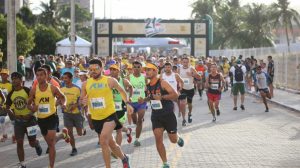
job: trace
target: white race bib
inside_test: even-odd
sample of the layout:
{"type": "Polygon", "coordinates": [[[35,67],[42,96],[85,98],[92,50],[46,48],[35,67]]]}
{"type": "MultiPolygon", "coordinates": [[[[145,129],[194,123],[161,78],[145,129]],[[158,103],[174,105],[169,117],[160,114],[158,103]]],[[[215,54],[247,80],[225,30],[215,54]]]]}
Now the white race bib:
{"type": "Polygon", "coordinates": [[[27,132],[28,136],[33,136],[37,135],[37,128],[39,128],[35,125],[36,126],[27,127],[27,132]]]}
{"type": "Polygon", "coordinates": [[[40,104],[38,107],[38,112],[44,114],[49,114],[50,112],[50,105],[48,104],[40,104]]]}
{"type": "Polygon", "coordinates": [[[105,108],[105,101],[103,97],[99,97],[101,98],[92,98],[91,101],[91,107],[94,109],[101,109],[105,108]]]}
{"type": "Polygon", "coordinates": [[[198,71],[198,74],[202,76],[203,75],[202,71],[198,71]]]}
{"type": "Polygon", "coordinates": [[[219,88],[219,84],[211,84],[211,89],[214,90],[218,90],[219,88]]]}
{"type": "Polygon", "coordinates": [[[5,97],[7,97],[8,93],[8,90],[6,89],[2,89],[2,91],[5,97]]]}
{"type": "Polygon", "coordinates": [[[115,110],[117,111],[121,111],[122,109],[122,102],[115,102],[115,110]]]}
{"type": "Polygon", "coordinates": [[[151,100],[151,106],[153,110],[157,110],[162,109],[162,104],[160,100],[151,100]]]}
{"type": "Polygon", "coordinates": [[[190,83],[189,78],[183,78],[183,80],[184,84],[185,84],[189,85],[190,83]]]}
{"type": "Polygon", "coordinates": [[[143,89],[138,89],[134,88],[133,91],[133,96],[135,96],[140,97],[142,92],[143,92],[143,89]]]}

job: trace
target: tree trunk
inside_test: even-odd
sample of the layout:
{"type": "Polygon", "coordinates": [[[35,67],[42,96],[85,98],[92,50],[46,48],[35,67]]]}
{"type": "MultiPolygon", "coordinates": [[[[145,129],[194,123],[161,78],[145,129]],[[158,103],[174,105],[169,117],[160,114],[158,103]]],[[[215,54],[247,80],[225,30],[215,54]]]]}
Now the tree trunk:
{"type": "Polygon", "coordinates": [[[285,29],[286,36],[288,48],[288,52],[290,52],[290,44],[288,31],[288,27],[286,24],[285,29]]]}

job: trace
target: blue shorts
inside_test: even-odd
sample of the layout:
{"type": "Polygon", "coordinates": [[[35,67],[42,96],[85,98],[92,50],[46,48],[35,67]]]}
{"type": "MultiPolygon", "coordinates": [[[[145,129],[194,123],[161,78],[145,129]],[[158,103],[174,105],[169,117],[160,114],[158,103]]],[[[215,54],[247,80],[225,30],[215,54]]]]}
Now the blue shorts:
{"type": "Polygon", "coordinates": [[[138,112],[140,110],[146,110],[147,108],[147,103],[145,102],[141,104],[137,103],[139,102],[135,102],[130,104],[133,108],[134,109],[134,113],[138,112]]]}

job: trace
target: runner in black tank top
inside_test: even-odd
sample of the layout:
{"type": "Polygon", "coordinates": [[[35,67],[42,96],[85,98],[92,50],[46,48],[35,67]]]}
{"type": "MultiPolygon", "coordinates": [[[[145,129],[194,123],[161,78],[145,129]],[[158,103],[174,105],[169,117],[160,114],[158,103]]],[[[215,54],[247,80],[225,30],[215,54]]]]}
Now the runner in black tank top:
{"type": "Polygon", "coordinates": [[[169,138],[172,143],[177,143],[181,148],[184,144],[183,138],[180,138],[177,132],[177,122],[176,117],[174,113],[174,105],[172,101],[178,98],[178,94],[170,85],[167,81],[161,80],[157,77],[158,71],[158,67],[155,65],[150,63],[146,65],[146,74],[148,79],[150,79],[150,83],[147,86],[147,96],[143,101],[150,101],[152,110],[151,119],[153,132],[156,140],[156,146],[159,154],[163,163],[163,167],[170,167],[167,160],[166,151],[163,142],[163,135],[165,129],[168,133],[169,138]]]}

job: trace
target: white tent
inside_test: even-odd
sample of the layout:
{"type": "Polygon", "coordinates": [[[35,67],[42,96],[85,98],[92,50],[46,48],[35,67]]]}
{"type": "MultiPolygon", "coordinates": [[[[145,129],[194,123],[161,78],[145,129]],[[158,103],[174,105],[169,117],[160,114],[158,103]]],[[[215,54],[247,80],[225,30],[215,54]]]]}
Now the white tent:
{"type": "MultiPolygon", "coordinates": [[[[90,55],[91,51],[91,48],[92,44],[84,39],[78,36],[76,36],[75,47],[75,53],[79,55],[83,55],[86,56],[90,55]]],[[[69,55],[71,55],[71,42],[69,38],[66,38],[56,43],[56,54],[69,55]]]]}

